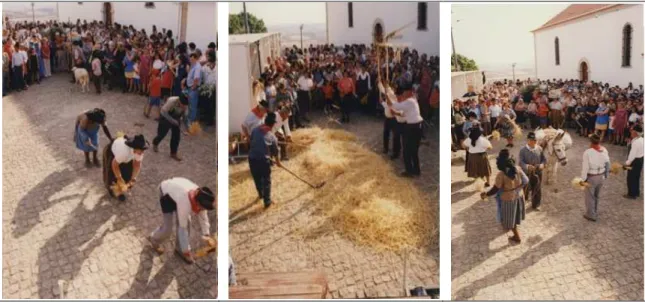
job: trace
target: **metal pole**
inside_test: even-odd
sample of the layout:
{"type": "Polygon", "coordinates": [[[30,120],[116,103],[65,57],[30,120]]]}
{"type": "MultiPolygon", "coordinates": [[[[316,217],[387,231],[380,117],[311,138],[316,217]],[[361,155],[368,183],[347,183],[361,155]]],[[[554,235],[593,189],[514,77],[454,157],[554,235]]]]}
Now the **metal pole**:
{"type": "Polygon", "coordinates": [[[304,24],[301,24],[300,27],[300,39],[301,49],[305,49],[303,47],[303,28],[304,24]]]}
{"type": "Polygon", "coordinates": [[[251,33],[249,31],[249,25],[247,12],[246,8],[246,4],[247,3],[243,2],[243,9],[244,19],[245,33],[247,34],[251,33]]]}
{"type": "Polygon", "coordinates": [[[32,22],[35,22],[35,7],[34,9],[35,3],[33,2],[31,3],[32,9],[32,22]]]}
{"type": "Polygon", "coordinates": [[[460,71],[459,65],[458,63],[456,50],[454,40],[453,28],[451,26],[451,40],[452,44],[453,56],[454,64],[456,71],[460,71]]]}
{"type": "Polygon", "coordinates": [[[56,8],[57,20],[60,21],[59,5],[59,2],[56,2],[56,8]]]}
{"type": "Polygon", "coordinates": [[[514,83],[516,79],[515,78],[515,69],[516,63],[514,63],[512,64],[513,78],[514,83]]]}

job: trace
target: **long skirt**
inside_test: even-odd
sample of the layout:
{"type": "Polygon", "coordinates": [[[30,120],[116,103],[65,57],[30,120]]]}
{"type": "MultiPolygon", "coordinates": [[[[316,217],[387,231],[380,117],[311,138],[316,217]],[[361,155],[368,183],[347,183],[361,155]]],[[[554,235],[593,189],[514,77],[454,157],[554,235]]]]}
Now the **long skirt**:
{"type": "Polygon", "coordinates": [[[524,111],[516,111],[517,119],[516,117],[516,122],[519,124],[523,124],[526,120],[526,112],[524,111]]]}
{"type": "Polygon", "coordinates": [[[514,129],[512,125],[508,122],[504,122],[504,123],[500,125],[500,133],[501,137],[506,138],[512,138],[514,134],[514,129]]]}
{"type": "MultiPolygon", "coordinates": [[[[113,142],[111,142],[104,148],[103,155],[103,180],[105,188],[106,188],[111,196],[115,197],[115,195],[112,191],[110,187],[116,183],[117,179],[112,169],[112,162],[114,158],[114,155],[112,151],[112,146],[113,142]]],[[[121,175],[126,184],[131,180],[133,175],[134,161],[129,161],[131,162],[119,164],[121,175]]]]}
{"type": "Polygon", "coordinates": [[[483,178],[491,176],[491,168],[489,162],[486,151],[481,153],[469,153],[468,156],[466,171],[469,178],[483,178]]]}
{"type": "Polygon", "coordinates": [[[518,225],[520,225],[521,221],[525,219],[525,212],[524,197],[519,197],[511,201],[501,201],[501,223],[504,229],[509,230],[514,229],[518,225]]]}
{"type": "Polygon", "coordinates": [[[85,130],[81,129],[80,125],[77,126],[75,142],[77,148],[84,152],[93,152],[98,151],[99,142],[98,137],[98,133],[99,129],[98,127],[94,130],[85,130]],[[90,139],[92,146],[90,146],[85,143],[90,139]]]}

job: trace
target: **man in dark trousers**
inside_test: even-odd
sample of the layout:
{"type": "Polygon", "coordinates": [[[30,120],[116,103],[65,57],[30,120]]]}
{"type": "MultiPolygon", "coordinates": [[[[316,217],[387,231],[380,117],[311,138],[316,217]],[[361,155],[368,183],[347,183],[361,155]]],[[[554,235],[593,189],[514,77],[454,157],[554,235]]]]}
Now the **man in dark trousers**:
{"type": "Polygon", "coordinates": [[[639,125],[635,125],[630,131],[632,140],[631,141],[630,149],[628,159],[625,164],[626,166],[631,167],[627,174],[628,193],[623,197],[630,199],[638,199],[640,195],[641,174],[643,166],[644,145],[643,134],[643,128],[639,125]]]}
{"type": "Polygon", "coordinates": [[[170,97],[161,109],[160,112],[159,122],[157,131],[157,135],[153,140],[153,148],[154,152],[158,152],[158,146],[165,137],[169,131],[171,131],[170,150],[171,159],[172,158],[177,161],[183,160],[178,155],[178,148],[181,137],[180,124],[185,115],[189,104],[187,96],[183,93],[178,97],[170,97]]]}
{"type": "Polygon", "coordinates": [[[276,122],[276,114],[270,111],[266,116],[263,124],[253,129],[250,136],[249,166],[260,199],[263,199],[265,208],[270,207],[273,202],[270,195],[271,191],[271,173],[272,157],[278,167],[282,167],[278,154],[279,154],[278,140],[272,130],[276,122]]]}
{"type": "Polygon", "coordinates": [[[529,178],[529,185],[524,188],[524,196],[531,199],[532,204],[532,208],[538,211],[540,210],[541,200],[541,192],[542,172],[546,163],[546,159],[543,153],[543,149],[537,144],[535,132],[529,132],[527,136],[527,145],[520,150],[519,157],[519,164],[523,171],[529,178]]]}
{"type": "Polygon", "coordinates": [[[405,120],[403,155],[405,171],[400,174],[405,177],[416,177],[421,175],[418,151],[421,139],[423,118],[421,116],[418,102],[415,95],[414,89],[410,83],[402,83],[397,89],[397,96],[398,102],[394,103],[388,97],[387,104],[393,110],[395,115],[402,116],[405,120]]]}

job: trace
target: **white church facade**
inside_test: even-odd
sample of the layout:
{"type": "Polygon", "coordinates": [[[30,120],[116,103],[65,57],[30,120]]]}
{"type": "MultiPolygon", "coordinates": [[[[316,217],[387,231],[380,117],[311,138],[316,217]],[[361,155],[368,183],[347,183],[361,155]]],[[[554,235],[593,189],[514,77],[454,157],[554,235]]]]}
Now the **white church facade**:
{"type": "Polygon", "coordinates": [[[421,53],[435,56],[439,56],[439,2],[326,2],[327,42],[337,45],[352,44],[371,44],[376,33],[380,31],[386,35],[407,25],[400,33],[399,37],[390,41],[390,43],[414,48],[421,53]]]}
{"type": "Polygon", "coordinates": [[[534,37],[536,76],[540,79],[576,79],[607,83],[624,87],[631,82],[635,86],[643,84],[644,56],[643,7],[639,4],[572,4],[539,28],[533,31],[534,37]]]}
{"type": "Polygon", "coordinates": [[[164,28],[172,31],[176,41],[194,42],[198,48],[205,49],[210,42],[217,42],[217,2],[60,2],[57,6],[59,20],[65,22],[75,22],[77,19],[91,21],[95,20],[110,23],[118,23],[124,25],[131,25],[137,29],[145,29],[149,34],[154,24],[160,32],[164,28]]]}

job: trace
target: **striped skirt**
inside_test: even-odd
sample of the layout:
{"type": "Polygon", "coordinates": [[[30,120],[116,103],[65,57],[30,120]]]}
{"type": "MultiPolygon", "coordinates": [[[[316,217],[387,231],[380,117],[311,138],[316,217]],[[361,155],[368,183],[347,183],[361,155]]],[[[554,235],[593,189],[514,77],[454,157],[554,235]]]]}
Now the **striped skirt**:
{"type": "Polygon", "coordinates": [[[486,151],[481,153],[468,153],[468,158],[466,164],[466,171],[469,178],[480,178],[489,177],[491,174],[491,168],[486,151]]]}
{"type": "Polygon", "coordinates": [[[519,197],[511,201],[501,201],[501,223],[505,230],[509,230],[514,228],[521,223],[521,221],[525,219],[525,214],[524,197],[519,197]]]}

